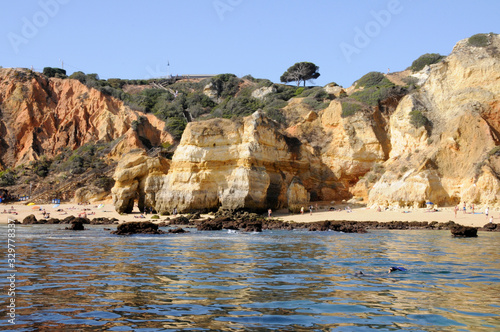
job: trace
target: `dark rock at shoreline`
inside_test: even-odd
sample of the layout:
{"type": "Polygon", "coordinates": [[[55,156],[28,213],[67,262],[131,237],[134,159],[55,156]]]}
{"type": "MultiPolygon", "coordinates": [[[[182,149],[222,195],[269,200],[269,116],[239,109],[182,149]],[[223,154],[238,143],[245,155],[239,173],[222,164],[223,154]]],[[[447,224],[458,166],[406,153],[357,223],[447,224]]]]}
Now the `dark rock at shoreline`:
{"type": "Polygon", "coordinates": [[[23,224],[37,224],[38,222],[34,214],[28,216],[23,219],[23,224]]]}
{"type": "Polygon", "coordinates": [[[496,232],[500,231],[500,224],[490,223],[488,223],[483,226],[481,230],[488,231],[496,231],[496,232]]]}
{"type": "Polygon", "coordinates": [[[60,223],[63,224],[70,224],[77,221],[81,222],[84,224],[90,224],[90,220],[87,218],[80,217],[76,217],[71,215],[63,219],[60,223]]]}
{"type": "Polygon", "coordinates": [[[106,225],[117,224],[119,220],[115,218],[114,218],[98,217],[100,218],[95,218],[90,221],[90,224],[95,225],[106,225]]]}
{"type": "Polygon", "coordinates": [[[193,224],[190,220],[190,219],[184,216],[180,216],[175,218],[174,218],[170,220],[170,225],[193,225],[193,224]]]}
{"type": "MultiPolygon", "coordinates": [[[[260,232],[263,230],[287,230],[334,231],[348,233],[364,233],[371,229],[380,230],[413,230],[417,229],[440,230],[449,230],[459,225],[452,221],[441,223],[434,221],[430,222],[422,221],[392,221],[388,222],[368,221],[330,220],[318,222],[305,223],[293,222],[286,222],[276,219],[268,218],[258,214],[242,211],[220,210],[213,214],[215,218],[210,218],[202,220],[184,217],[178,217],[171,220],[169,225],[181,225],[196,226],[199,231],[216,231],[224,229],[245,231],[246,232],[260,232]]],[[[485,226],[484,230],[495,230],[500,231],[500,227],[496,226],[485,226]]]]}
{"type": "Polygon", "coordinates": [[[453,237],[477,237],[477,228],[473,227],[457,225],[450,229],[451,233],[453,237]]]}
{"type": "Polygon", "coordinates": [[[354,221],[323,221],[317,222],[310,223],[309,230],[312,231],[334,231],[348,233],[366,233],[366,228],[362,223],[358,223],[354,221]]]}
{"type": "Polygon", "coordinates": [[[129,222],[123,223],[118,226],[116,231],[112,231],[111,234],[121,235],[144,234],[165,234],[164,231],[158,229],[158,225],[148,221],[143,222],[129,222]]]}
{"type": "Polygon", "coordinates": [[[222,230],[223,228],[223,223],[225,222],[232,221],[231,219],[217,218],[213,219],[206,219],[199,222],[196,226],[197,226],[197,230],[202,231],[215,231],[222,230]]]}
{"type": "Polygon", "coordinates": [[[172,229],[168,230],[168,233],[177,234],[185,233],[189,233],[189,231],[183,230],[185,229],[179,227],[179,228],[172,229]]]}

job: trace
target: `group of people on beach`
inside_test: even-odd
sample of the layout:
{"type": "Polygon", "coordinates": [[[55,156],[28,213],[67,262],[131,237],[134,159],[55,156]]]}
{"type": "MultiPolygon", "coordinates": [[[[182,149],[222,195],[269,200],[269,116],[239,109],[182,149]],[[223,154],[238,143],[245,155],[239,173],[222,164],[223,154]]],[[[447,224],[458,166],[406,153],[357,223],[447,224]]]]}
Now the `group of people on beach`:
{"type": "Polygon", "coordinates": [[[15,206],[10,206],[12,207],[8,210],[4,209],[2,213],[3,214],[9,214],[18,215],[18,213],[14,207],[15,206]]]}
{"type": "MultiPolygon", "coordinates": [[[[469,211],[471,212],[467,212],[467,204],[464,202],[461,210],[463,211],[463,214],[469,214],[467,213],[473,214],[477,214],[482,212],[475,212],[475,206],[473,203],[470,205],[469,206],[469,211]]],[[[490,216],[489,206],[486,206],[484,210],[485,217],[487,220],[489,216],[489,222],[492,223],[493,223],[494,218],[492,214],[490,216]]],[[[459,204],[457,204],[454,209],[455,217],[456,218],[458,213],[460,210],[459,204]]]]}

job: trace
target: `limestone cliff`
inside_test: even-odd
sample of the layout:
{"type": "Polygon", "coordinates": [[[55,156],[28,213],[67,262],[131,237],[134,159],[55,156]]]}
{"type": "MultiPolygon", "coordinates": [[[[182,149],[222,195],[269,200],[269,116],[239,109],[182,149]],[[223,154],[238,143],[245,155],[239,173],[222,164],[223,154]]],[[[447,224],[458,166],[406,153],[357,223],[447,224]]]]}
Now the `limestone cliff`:
{"type": "Polygon", "coordinates": [[[163,142],[173,142],[172,137],[163,130],[165,124],[152,115],[131,110],[120,101],[82,84],[76,80],[68,79],[48,78],[38,73],[23,69],[0,69],[0,164],[13,166],[35,160],[42,156],[52,157],[58,154],[62,148],[68,147],[74,149],[86,143],[95,141],[108,142],[125,137],[124,143],[118,145],[113,155],[118,156],[134,148],[143,147],[143,143],[148,141],[153,145],[159,145],[163,142]]]}
{"type": "MultiPolygon", "coordinates": [[[[218,208],[264,210],[268,208],[297,207],[308,203],[310,193],[319,193],[326,188],[335,193],[334,177],[318,156],[315,155],[297,139],[288,137],[280,133],[277,124],[267,118],[260,111],[238,121],[219,119],[200,122],[189,123],[174,155],[168,171],[161,180],[155,181],[158,189],[153,201],[148,202],[159,212],[171,211],[176,208],[180,211],[204,210],[218,208]]],[[[135,174],[131,183],[126,182],[132,177],[122,175],[119,170],[132,170],[136,167],[144,167],[144,163],[137,157],[132,166],[123,165],[119,167],[115,176],[117,183],[113,191],[115,197],[115,205],[119,211],[127,211],[129,206],[123,201],[135,195],[141,196],[140,184],[142,179],[152,177],[145,171],[130,171],[135,174]]],[[[145,185],[143,192],[149,191],[149,186],[145,185]]]]}
{"type": "Polygon", "coordinates": [[[369,204],[398,205],[422,205],[427,199],[439,204],[453,204],[463,201],[468,203],[495,204],[499,202],[500,194],[498,182],[500,172],[498,157],[495,148],[499,143],[500,55],[498,49],[500,45],[500,36],[490,34],[488,47],[469,46],[468,40],[461,40],[445,60],[431,66],[429,76],[419,91],[404,98],[391,118],[389,132],[392,149],[385,164],[386,172],[370,191],[369,204]]]}

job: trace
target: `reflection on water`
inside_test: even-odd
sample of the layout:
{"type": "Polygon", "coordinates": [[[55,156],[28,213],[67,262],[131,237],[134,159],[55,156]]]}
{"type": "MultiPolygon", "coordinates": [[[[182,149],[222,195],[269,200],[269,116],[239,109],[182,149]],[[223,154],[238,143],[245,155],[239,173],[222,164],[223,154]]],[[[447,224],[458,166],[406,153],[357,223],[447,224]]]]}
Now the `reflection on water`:
{"type": "MultiPolygon", "coordinates": [[[[16,331],[84,330],[89,331],[129,331],[230,330],[309,330],[362,331],[369,329],[423,331],[494,331],[500,329],[500,233],[482,233],[475,239],[454,239],[445,231],[375,231],[365,234],[346,234],[331,232],[271,231],[258,234],[229,234],[225,232],[195,232],[177,235],[117,237],[97,226],[81,232],[60,231],[57,226],[19,226],[17,230],[17,319],[16,331]],[[405,266],[409,271],[387,274],[387,268],[394,265],[405,266]]],[[[0,329],[13,328],[6,321],[2,320],[0,329]]],[[[2,239],[6,239],[7,227],[1,226],[2,239]]],[[[4,304],[8,299],[4,291],[1,295],[4,304]]]]}

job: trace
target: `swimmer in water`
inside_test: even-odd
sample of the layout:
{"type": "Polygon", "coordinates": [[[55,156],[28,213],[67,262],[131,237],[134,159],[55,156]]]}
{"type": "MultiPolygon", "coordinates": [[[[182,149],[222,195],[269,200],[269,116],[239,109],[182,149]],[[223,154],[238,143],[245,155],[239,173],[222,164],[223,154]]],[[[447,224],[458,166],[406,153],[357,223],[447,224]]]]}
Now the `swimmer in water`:
{"type": "MultiPolygon", "coordinates": [[[[407,269],[403,267],[398,267],[394,266],[389,268],[388,273],[390,273],[398,271],[407,271],[407,269]]],[[[354,273],[355,276],[370,276],[377,275],[381,276],[381,273],[376,273],[372,275],[373,274],[368,274],[362,273],[364,272],[360,270],[360,271],[354,273]]]]}

